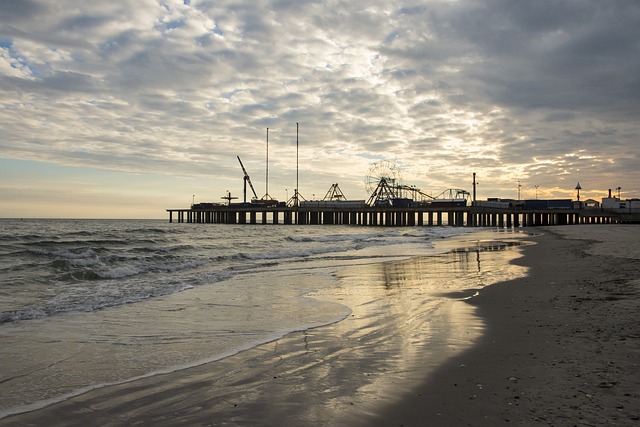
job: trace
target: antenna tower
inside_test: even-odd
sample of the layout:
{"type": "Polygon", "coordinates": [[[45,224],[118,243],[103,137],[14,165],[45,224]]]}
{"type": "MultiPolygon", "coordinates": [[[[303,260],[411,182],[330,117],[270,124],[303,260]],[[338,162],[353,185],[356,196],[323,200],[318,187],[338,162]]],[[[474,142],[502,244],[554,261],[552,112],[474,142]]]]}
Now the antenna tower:
{"type": "Polygon", "coordinates": [[[299,192],[299,155],[298,157],[299,149],[299,123],[296,122],[296,187],[294,191],[294,195],[292,197],[287,203],[289,206],[300,207],[300,199],[305,200],[299,192]]]}
{"type": "Polygon", "coordinates": [[[265,194],[262,198],[261,200],[265,201],[269,200],[273,200],[269,193],[268,189],[269,185],[269,129],[267,126],[266,131],[266,190],[265,194]]]}

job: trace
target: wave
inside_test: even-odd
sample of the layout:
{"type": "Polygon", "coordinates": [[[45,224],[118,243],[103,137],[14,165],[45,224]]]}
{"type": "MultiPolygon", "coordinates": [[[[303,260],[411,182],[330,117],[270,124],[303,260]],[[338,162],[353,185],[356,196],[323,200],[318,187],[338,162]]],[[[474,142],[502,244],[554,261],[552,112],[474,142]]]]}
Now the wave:
{"type": "MultiPolygon", "coordinates": [[[[272,267],[310,261],[351,260],[364,257],[375,257],[379,251],[367,249],[401,244],[414,244],[426,249],[435,237],[452,233],[440,228],[436,231],[426,228],[390,229],[347,227],[248,227],[234,226],[188,227],[148,225],[133,226],[127,222],[62,222],[49,225],[49,231],[40,235],[25,229],[19,242],[0,243],[0,249],[9,253],[8,262],[3,263],[0,283],[7,292],[1,322],[42,317],[68,311],[89,311],[103,307],[134,302],[179,291],[186,288],[210,284],[236,275],[272,267]],[[29,291],[21,293],[13,291],[26,285],[29,291]],[[67,229],[58,233],[59,225],[67,229]]],[[[408,253],[405,246],[398,253],[408,253]]]]}
{"type": "Polygon", "coordinates": [[[151,289],[147,287],[141,289],[123,293],[121,289],[114,293],[107,293],[99,294],[95,288],[74,288],[73,292],[60,293],[44,304],[34,304],[15,310],[0,312],[0,324],[18,321],[39,319],[70,312],[91,312],[121,305],[135,303],[157,297],[184,291],[194,287],[185,283],[175,283],[170,286],[160,287],[151,289]]]}
{"type": "Polygon", "coordinates": [[[365,233],[351,234],[347,233],[341,234],[324,234],[312,236],[286,236],[285,241],[308,243],[315,242],[324,243],[358,241],[373,239],[390,238],[401,236],[397,231],[390,231],[385,233],[379,232],[365,233]]]}

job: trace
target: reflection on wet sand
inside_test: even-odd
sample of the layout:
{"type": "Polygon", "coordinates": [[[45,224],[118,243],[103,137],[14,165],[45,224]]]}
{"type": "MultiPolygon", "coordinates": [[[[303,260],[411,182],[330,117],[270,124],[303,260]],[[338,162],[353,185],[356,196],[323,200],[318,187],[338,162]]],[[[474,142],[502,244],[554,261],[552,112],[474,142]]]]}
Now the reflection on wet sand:
{"type": "MultiPolygon", "coordinates": [[[[460,301],[474,295],[485,286],[524,275],[525,269],[509,263],[518,253],[506,249],[520,245],[519,241],[492,242],[482,241],[468,244],[455,250],[441,255],[369,265],[352,266],[339,272],[340,287],[321,293],[320,298],[347,303],[353,310],[352,315],[344,321],[331,326],[332,336],[343,342],[338,346],[349,358],[337,357],[326,369],[323,378],[312,378],[311,383],[319,383],[333,377],[349,377],[354,391],[339,396],[325,403],[324,414],[342,412],[340,419],[352,424],[374,412],[379,405],[392,402],[411,390],[411,384],[417,385],[427,373],[436,368],[448,358],[470,347],[483,331],[483,320],[475,316],[473,307],[460,301]]],[[[319,407],[313,409],[318,414],[319,407]]]]}

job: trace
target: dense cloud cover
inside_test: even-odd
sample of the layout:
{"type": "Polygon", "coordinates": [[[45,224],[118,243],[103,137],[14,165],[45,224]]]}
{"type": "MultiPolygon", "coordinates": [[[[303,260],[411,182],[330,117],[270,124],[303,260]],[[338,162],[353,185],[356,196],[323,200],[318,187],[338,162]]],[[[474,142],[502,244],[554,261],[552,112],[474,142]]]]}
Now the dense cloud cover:
{"type": "Polygon", "coordinates": [[[270,186],[276,192],[295,188],[296,126],[299,122],[301,194],[320,196],[336,181],[350,198],[366,198],[363,181],[370,163],[384,159],[399,165],[406,183],[436,193],[450,187],[470,189],[472,171],[477,173],[482,196],[514,197],[518,181],[530,193],[535,185],[545,196],[570,197],[578,180],[586,193],[600,198],[607,189],[619,187],[640,196],[640,3],[636,1],[543,0],[527,2],[504,0],[423,1],[301,0],[258,1],[86,0],[20,0],[0,2],[0,157],[139,173],[193,177],[206,182],[217,199],[226,189],[241,191],[243,180],[235,155],[241,156],[260,192],[264,192],[265,134],[269,126],[270,186]]]}

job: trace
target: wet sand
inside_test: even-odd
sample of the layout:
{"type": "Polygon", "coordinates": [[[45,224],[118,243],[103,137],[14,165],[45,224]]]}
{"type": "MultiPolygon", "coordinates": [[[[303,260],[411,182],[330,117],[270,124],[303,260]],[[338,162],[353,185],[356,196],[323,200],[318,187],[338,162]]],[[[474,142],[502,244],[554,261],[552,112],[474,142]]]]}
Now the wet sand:
{"type": "MultiPolygon", "coordinates": [[[[481,232],[467,235],[466,249],[442,256],[349,267],[338,273],[341,286],[331,293],[316,297],[349,304],[353,311],[347,319],[329,326],[294,333],[276,341],[206,365],[95,390],[40,410],[2,419],[0,425],[326,425],[437,426],[472,425],[638,425],[640,381],[640,333],[637,320],[640,290],[639,227],[590,225],[539,229],[546,234],[528,239],[538,244],[510,250],[489,243],[481,232]],[[615,253],[627,258],[609,256],[607,246],[574,239],[584,236],[636,249],[615,253]],[[571,239],[556,237],[557,232],[570,235],[571,239]],[[526,255],[512,262],[519,250],[526,255]]],[[[511,236],[493,232],[492,240],[511,240],[511,236]]]]}

